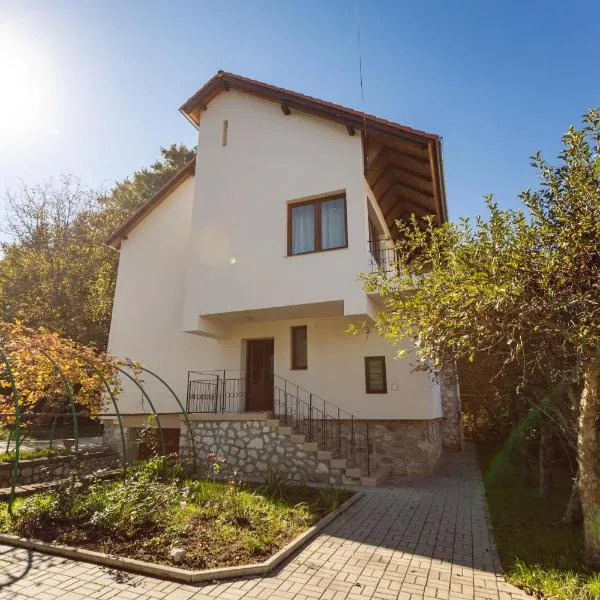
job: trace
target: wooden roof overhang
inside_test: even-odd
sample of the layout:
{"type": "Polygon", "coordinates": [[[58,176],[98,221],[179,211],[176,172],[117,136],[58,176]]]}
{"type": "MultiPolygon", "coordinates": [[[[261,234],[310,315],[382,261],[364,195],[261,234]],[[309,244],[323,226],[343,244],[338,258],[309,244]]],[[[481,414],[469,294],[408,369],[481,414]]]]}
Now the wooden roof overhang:
{"type": "Polygon", "coordinates": [[[211,100],[222,92],[232,89],[259,96],[280,104],[283,113],[289,115],[295,110],[336,121],[344,124],[350,136],[360,132],[362,138],[364,157],[364,174],[379,204],[392,235],[395,230],[395,221],[413,214],[420,216],[435,215],[439,223],[447,221],[447,216],[440,137],[336,104],[223,71],[220,71],[181,106],[180,110],[195,126],[199,126],[202,112],[206,110],[211,100]]]}
{"type": "Polygon", "coordinates": [[[424,141],[404,140],[397,137],[370,131],[367,126],[367,133],[363,137],[365,156],[365,177],[373,192],[392,235],[396,232],[395,221],[407,219],[412,213],[418,216],[434,215],[439,223],[447,221],[447,212],[442,168],[441,141],[424,141]]]}

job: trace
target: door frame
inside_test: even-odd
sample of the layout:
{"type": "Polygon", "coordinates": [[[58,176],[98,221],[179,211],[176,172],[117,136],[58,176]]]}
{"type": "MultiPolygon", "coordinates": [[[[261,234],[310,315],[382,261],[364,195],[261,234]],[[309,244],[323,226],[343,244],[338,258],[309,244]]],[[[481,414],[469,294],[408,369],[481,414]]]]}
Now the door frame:
{"type": "MultiPolygon", "coordinates": [[[[251,352],[250,348],[253,342],[271,342],[273,349],[273,358],[274,360],[275,344],[275,340],[274,336],[260,336],[262,337],[248,338],[243,339],[243,348],[245,356],[242,356],[242,364],[244,364],[246,373],[245,380],[246,389],[245,398],[245,412],[250,412],[248,404],[250,389],[250,360],[251,352]]],[[[270,396],[270,407],[264,410],[272,413],[274,409],[274,402],[273,393],[270,396]]],[[[274,377],[274,373],[270,374],[274,377]]]]}

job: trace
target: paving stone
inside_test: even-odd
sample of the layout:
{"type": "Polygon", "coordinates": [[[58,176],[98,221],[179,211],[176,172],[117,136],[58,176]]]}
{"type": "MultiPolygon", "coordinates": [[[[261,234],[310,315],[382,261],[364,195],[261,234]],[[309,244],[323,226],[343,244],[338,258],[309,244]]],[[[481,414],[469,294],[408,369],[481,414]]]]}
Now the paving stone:
{"type": "Polygon", "coordinates": [[[480,474],[472,447],[462,452],[445,455],[440,468],[433,477],[394,480],[388,487],[367,489],[365,496],[331,524],[296,555],[267,577],[252,577],[207,584],[189,585],[131,574],[94,565],[0,545],[0,599],[80,600],[90,598],[106,600],[341,600],[525,600],[528,596],[505,581],[491,535],[486,503],[480,474]]]}

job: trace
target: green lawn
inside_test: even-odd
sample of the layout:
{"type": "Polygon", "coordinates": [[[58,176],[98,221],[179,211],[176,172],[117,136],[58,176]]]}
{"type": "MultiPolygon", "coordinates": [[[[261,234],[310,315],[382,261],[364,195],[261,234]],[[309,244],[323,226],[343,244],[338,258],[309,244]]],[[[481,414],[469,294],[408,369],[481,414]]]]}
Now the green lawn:
{"type": "MultiPolygon", "coordinates": [[[[39,449],[21,450],[19,454],[20,460],[26,460],[38,458],[43,458],[68,454],[67,450],[63,448],[37,448],[39,449]]],[[[0,463],[14,459],[15,455],[14,449],[9,452],[0,452],[0,463]]]]}
{"type": "Polygon", "coordinates": [[[588,572],[582,565],[583,543],[581,528],[562,524],[561,519],[567,504],[571,483],[566,469],[555,469],[555,492],[549,500],[542,500],[539,496],[537,489],[525,486],[521,467],[511,463],[497,447],[479,445],[477,449],[484,480],[496,544],[509,582],[539,597],[560,600],[583,600],[600,599],[600,575],[588,572]]]}

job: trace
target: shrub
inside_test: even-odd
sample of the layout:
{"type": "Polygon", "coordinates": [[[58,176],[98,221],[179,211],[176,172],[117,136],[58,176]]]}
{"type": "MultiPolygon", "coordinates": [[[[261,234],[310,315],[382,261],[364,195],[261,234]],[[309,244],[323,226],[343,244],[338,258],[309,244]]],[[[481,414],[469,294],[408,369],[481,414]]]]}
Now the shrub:
{"type": "Polygon", "coordinates": [[[156,457],[146,462],[137,464],[129,470],[123,479],[109,484],[93,478],[81,479],[75,474],[60,484],[54,492],[32,496],[15,508],[12,528],[21,535],[31,535],[43,532],[49,525],[68,520],[91,523],[100,531],[124,537],[133,537],[145,529],[154,527],[163,521],[166,515],[181,499],[182,492],[179,488],[184,473],[180,466],[170,467],[166,457],[156,457]]]}

